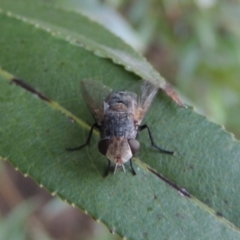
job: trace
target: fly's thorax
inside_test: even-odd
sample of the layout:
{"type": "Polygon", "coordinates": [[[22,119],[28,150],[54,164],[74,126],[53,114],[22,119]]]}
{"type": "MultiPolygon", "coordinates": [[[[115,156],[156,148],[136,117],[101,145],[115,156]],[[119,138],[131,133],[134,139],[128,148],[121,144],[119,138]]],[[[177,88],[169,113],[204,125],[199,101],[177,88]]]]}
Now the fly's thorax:
{"type": "Polygon", "coordinates": [[[116,104],[109,105],[108,111],[109,109],[109,111],[120,112],[128,112],[128,108],[127,110],[126,104],[125,106],[123,103],[114,103],[116,104]]]}
{"type": "Polygon", "coordinates": [[[109,160],[118,165],[123,165],[123,164],[131,159],[135,153],[139,150],[140,146],[139,142],[135,139],[129,139],[122,137],[114,137],[110,139],[103,139],[99,142],[98,147],[100,152],[108,158],[109,160]]]}
{"type": "Polygon", "coordinates": [[[106,101],[110,104],[118,103],[121,102],[125,104],[127,106],[128,106],[130,102],[137,101],[137,95],[135,93],[126,91],[118,91],[111,93],[106,99],[106,101]]]}
{"type": "Polygon", "coordinates": [[[103,138],[124,137],[128,139],[135,138],[137,134],[137,130],[134,123],[132,115],[127,112],[122,111],[122,112],[110,110],[109,108],[109,110],[105,112],[101,127],[101,137],[103,138]]]}

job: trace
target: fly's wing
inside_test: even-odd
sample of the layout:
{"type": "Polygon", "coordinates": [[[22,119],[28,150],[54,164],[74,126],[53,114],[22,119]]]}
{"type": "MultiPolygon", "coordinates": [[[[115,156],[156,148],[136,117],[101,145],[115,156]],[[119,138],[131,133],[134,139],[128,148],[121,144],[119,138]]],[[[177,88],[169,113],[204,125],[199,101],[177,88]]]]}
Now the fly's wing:
{"type": "Polygon", "coordinates": [[[81,82],[81,90],[83,97],[87,104],[90,110],[99,126],[101,125],[103,118],[104,113],[103,108],[104,108],[103,103],[106,98],[112,91],[111,89],[104,85],[99,82],[91,80],[84,80],[82,81],[81,82]]]}
{"type": "Polygon", "coordinates": [[[136,125],[140,125],[145,115],[155,96],[158,90],[158,88],[157,88],[150,83],[146,81],[142,80],[137,87],[135,91],[136,91],[137,95],[137,107],[135,111],[134,118],[135,123],[136,121],[136,125]]]}

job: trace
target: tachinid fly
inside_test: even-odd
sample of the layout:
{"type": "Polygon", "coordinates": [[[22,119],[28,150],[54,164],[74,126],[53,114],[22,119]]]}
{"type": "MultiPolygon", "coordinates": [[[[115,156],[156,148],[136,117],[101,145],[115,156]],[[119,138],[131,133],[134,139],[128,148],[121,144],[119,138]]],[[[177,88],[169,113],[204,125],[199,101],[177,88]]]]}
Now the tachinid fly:
{"type": "Polygon", "coordinates": [[[122,166],[125,173],[124,164],[130,160],[130,164],[133,174],[136,174],[132,165],[132,157],[140,150],[140,144],[136,139],[138,132],[144,129],[147,129],[152,145],[153,146],[163,153],[169,154],[173,154],[173,152],[162,149],[155,144],[152,134],[149,128],[146,124],[142,125],[141,124],[144,117],[158,90],[158,89],[146,81],[141,81],[135,92],[125,91],[114,91],[98,82],[90,80],[83,80],[81,83],[81,88],[82,94],[95,119],[95,123],[92,126],[87,141],[82,145],[76,148],[66,149],[70,151],[78,150],[86,146],[90,143],[91,138],[94,127],[100,129],[101,139],[98,144],[98,148],[101,154],[105,155],[108,159],[108,166],[106,174],[107,175],[109,171],[111,161],[115,164],[114,174],[119,166],[122,166]]]}

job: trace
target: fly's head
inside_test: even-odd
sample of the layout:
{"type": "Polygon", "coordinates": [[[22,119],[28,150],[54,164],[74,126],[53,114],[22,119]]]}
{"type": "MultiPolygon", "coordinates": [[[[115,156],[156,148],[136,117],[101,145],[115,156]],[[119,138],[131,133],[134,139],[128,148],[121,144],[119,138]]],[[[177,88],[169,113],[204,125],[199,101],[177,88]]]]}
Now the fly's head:
{"type": "Polygon", "coordinates": [[[110,139],[103,139],[99,142],[98,147],[99,151],[104,155],[111,161],[116,164],[116,165],[121,166],[126,162],[130,160],[138,151],[140,149],[140,145],[138,141],[135,139],[127,139],[123,137],[114,137],[110,139]]]}

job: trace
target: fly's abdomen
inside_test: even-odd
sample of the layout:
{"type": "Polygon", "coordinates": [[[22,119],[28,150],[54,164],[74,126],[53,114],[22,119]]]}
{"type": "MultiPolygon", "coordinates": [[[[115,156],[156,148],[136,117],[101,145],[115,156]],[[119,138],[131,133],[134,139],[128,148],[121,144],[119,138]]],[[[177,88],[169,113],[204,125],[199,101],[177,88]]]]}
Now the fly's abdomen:
{"type": "Polygon", "coordinates": [[[120,137],[124,137],[128,139],[137,137],[136,136],[136,132],[134,124],[132,117],[129,113],[125,112],[120,112],[110,111],[105,114],[103,123],[101,127],[101,137],[104,138],[120,137]]]}

